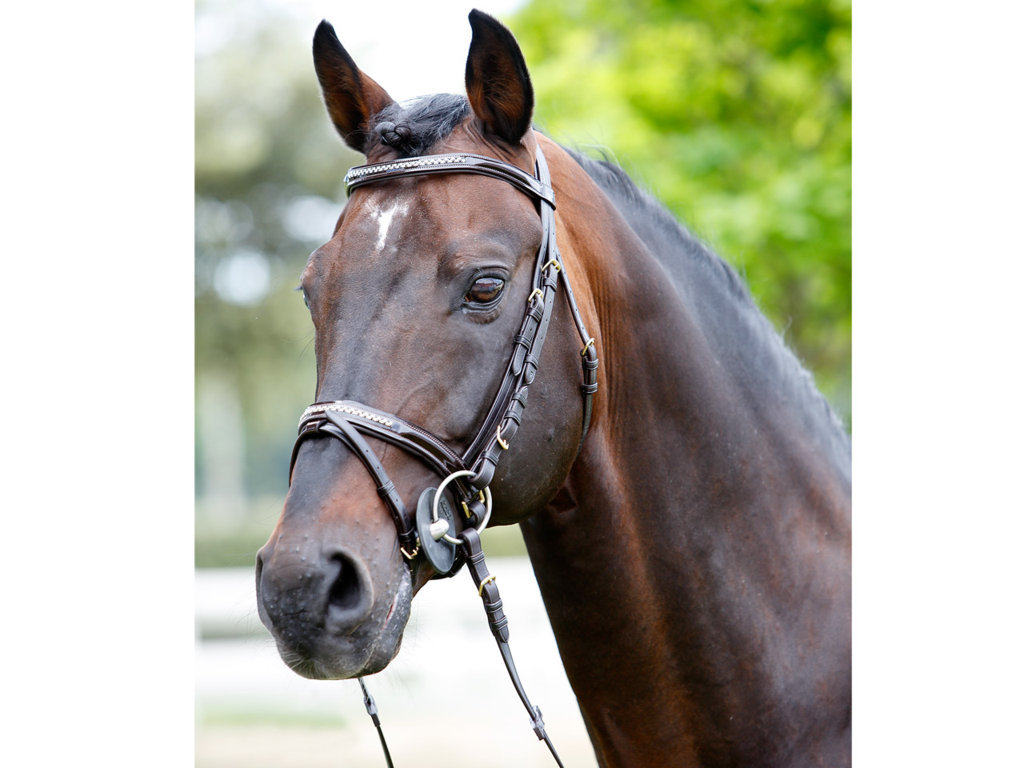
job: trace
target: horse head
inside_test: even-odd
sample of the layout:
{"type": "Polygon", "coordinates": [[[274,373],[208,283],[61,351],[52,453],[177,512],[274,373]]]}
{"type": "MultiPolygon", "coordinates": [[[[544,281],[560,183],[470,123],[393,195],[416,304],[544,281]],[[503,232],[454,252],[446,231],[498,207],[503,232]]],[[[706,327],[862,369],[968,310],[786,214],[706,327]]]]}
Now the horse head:
{"type": "MultiPolygon", "coordinates": [[[[316,402],[335,405],[311,411],[330,434],[314,433],[296,444],[289,492],[278,524],[256,559],[259,615],[274,636],[283,659],[298,673],[311,678],[348,678],[380,671],[397,654],[414,594],[439,572],[411,541],[402,542],[403,510],[418,510],[425,490],[441,485],[445,468],[426,455],[372,433],[386,422],[400,422],[408,440],[428,441],[442,464],[479,452],[482,425],[491,419],[517,353],[525,312],[536,307],[535,262],[548,234],[538,213],[541,204],[515,185],[484,174],[448,174],[386,178],[353,189],[329,241],[312,253],[300,283],[315,328],[316,402]]],[[[532,177],[538,158],[538,140],[531,128],[533,92],[523,57],[511,33],[492,18],[475,11],[470,16],[473,33],[466,69],[467,98],[441,95],[399,105],[354,63],[326,21],[316,30],[313,47],[315,67],[331,121],[345,142],[365,155],[370,166],[455,154],[491,158],[532,177]]],[[[486,487],[490,523],[510,524],[530,516],[558,490],[574,460],[582,436],[579,338],[564,306],[553,313],[544,364],[529,375],[530,408],[525,410],[526,387],[522,389],[514,444],[497,433],[502,462],[475,466],[454,482],[472,494],[486,487]]],[[[482,493],[474,514],[468,505],[452,517],[451,538],[481,518],[482,493]]]]}

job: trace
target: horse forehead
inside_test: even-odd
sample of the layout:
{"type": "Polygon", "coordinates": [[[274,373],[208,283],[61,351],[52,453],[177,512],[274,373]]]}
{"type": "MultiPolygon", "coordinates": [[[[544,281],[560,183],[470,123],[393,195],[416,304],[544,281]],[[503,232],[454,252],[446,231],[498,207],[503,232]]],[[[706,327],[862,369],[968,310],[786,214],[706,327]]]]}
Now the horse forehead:
{"type": "Polygon", "coordinates": [[[444,208],[416,190],[403,190],[398,192],[386,188],[379,190],[372,190],[359,201],[358,207],[346,213],[345,219],[339,233],[343,239],[346,256],[359,254],[371,258],[379,257],[403,243],[413,243],[424,246],[425,241],[435,241],[446,229],[444,208]]]}
{"type": "Polygon", "coordinates": [[[388,236],[394,225],[406,218],[410,209],[410,201],[399,198],[388,198],[369,208],[368,215],[370,222],[368,227],[371,231],[372,247],[374,255],[382,254],[388,243],[388,236]],[[376,228],[375,238],[372,232],[376,228]]]}
{"type": "Polygon", "coordinates": [[[401,232],[415,203],[408,195],[367,195],[360,204],[357,210],[350,212],[341,231],[345,236],[346,244],[349,248],[356,245],[374,255],[381,254],[389,240],[389,236],[401,232]]]}
{"type": "Polygon", "coordinates": [[[539,239],[540,222],[528,198],[500,181],[463,175],[429,179],[407,179],[375,189],[360,190],[360,198],[351,200],[335,238],[318,258],[342,261],[342,267],[373,264],[382,268],[397,264],[408,265],[409,260],[392,258],[399,250],[406,255],[432,253],[442,257],[461,245],[479,238],[502,243],[516,253],[525,242],[539,239]]]}

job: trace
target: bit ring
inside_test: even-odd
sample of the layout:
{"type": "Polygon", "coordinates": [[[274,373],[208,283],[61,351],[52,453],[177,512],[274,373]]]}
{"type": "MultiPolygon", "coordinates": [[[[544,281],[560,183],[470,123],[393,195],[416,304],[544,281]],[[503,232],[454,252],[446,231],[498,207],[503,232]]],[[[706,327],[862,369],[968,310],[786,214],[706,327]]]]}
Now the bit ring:
{"type": "MultiPolygon", "coordinates": [[[[469,470],[461,470],[453,473],[444,479],[438,487],[435,493],[431,510],[432,522],[436,522],[439,519],[438,514],[438,506],[441,495],[444,489],[451,481],[460,477],[469,476],[475,474],[469,470]]],[[[484,496],[485,510],[486,508],[484,519],[476,529],[478,533],[482,532],[485,528],[490,519],[492,507],[492,499],[489,487],[485,487],[482,492],[484,496]]],[[[463,543],[461,539],[453,537],[449,534],[445,533],[442,538],[446,541],[452,544],[459,545],[463,543]]]]}

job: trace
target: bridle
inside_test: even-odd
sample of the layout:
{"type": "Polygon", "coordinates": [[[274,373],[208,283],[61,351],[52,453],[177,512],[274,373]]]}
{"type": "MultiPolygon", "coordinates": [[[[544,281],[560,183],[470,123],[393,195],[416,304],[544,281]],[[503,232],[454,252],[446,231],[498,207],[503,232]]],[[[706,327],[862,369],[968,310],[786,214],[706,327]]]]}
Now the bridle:
{"type": "MultiPolygon", "coordinates": [[[[431,155],[353,167],[344,178],[349,194],[361,186],[420,175],[472,173],[504,181],[538,202],[543,235],[534,266],[532,288],[518,333],[513,337],[507,367],[496,395],[473,440],[461,455],[430,431],[394,415],[354,401],[317,402],[307,408],[301,416],[290,463],[290,478],[302,443],[313,436],[328,435],[338,439],[358,457],[374,481],[395,523],[399,547],[411,571],[421,552],[440,577],[452,576],[466,562],[488,615],[488,621],[514,685],[530,716],[535,734],[546,743],[559,766],[563,765],[546,733],[539,708],[531,704],[518,677],[508,644],[508,629],[494,577],[488,573],[478,535],[489,522],[491,508],[490,483],[501,455],[507,451],[521,424],[530,386],[534,382],[551,318],[559,281],[563,285],[574,322],[582,342],[582,428],[577,453],[588,431],[597,383],[598,361],[593,339],[586,330],[558,251],[554,220],[555,198],[546,161],[538,145],[535,176],[505,161],[469,153],[431,155]],[[428,488],[420,494],[414,517],[409,515],[398,492],[364,435],[381,439],[417,457],[442,479],[437,488],[428,488]],[[453,536],[458,508],[464,517],[459,539],[453,536]],[[456,509],[449,503],[444,491],[451,491],[456,509]]],[[[360,677],[366,708],[377,728],[389,767],[391,761],[374,703],[360,677]]]]}
{"type": "Polygon", "coordinates": [[[535,261],[532,287],[519,331],[513,338],[507,367],[496,395],[478,431],[463,454],[457,452],[430,431],[394,415],[354,401],[317,402],[307,408],[301,416],[291,459],[292,471],[302,442],[322,433],[339,439],[360,459],[373,479],[394,521],[401,550],[411,569],[421,551],[440,577],[453,575],[465,560],[454,534],[453,510],[442,491],[451,489],[465,526],[481,532],[490,517],[489,485],[501,455],[507,451],[522,421],[530,386],[535,378],[553,310],[559,281],[563,285],[574,322],[584,345],[580,354],[584,380],[580,387],[583,402],[580,447],[589,429],[593,396],[597,390],[597,358],[594,343],[582,319],[557,247],[554,216],[555,200],[545,156],[537,146],[536,177],[505,161],[469,153],[430,155],[351,168],[344,180],[349,193],[365,185],[414,176],[459,173],[479,174],[506,182],[539,202],[543,236],[535,261]],[[363,435],[382,439],[419,458],[443,480],[437,489],[427,489],[421,494],[415,516],[410,516],[387,473],[363,435]]]}

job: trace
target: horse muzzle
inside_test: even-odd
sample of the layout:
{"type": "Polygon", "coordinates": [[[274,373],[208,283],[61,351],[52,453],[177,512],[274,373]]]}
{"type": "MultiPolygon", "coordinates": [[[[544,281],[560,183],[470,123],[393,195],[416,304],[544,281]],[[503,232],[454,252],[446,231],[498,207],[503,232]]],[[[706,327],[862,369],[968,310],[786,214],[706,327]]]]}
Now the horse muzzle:
{"type": "Polygon", "coordinates": [[[258,609],[261,620],[274,636],[281,657],[292,670],[305,677],[316,679],[345,679],[381,671],[398,652],[410,609],[413,591],[410,571],[400,563],[382,564],[369,563],[349,550],[336,546],[322,547],[310,537],[300,544],[275,536],[257,554],[256,584],[258,609]]]}

